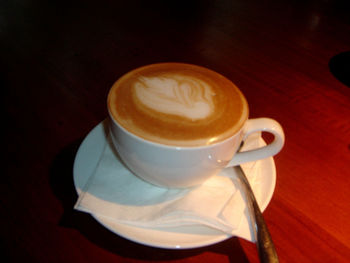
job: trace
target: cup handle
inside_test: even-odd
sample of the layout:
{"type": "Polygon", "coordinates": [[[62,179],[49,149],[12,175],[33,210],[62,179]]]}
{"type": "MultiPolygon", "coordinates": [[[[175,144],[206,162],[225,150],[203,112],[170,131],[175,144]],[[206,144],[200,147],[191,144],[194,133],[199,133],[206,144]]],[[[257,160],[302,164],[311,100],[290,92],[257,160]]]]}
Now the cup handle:
{"type": "Polygon", "coordinates": [[[257,132],[266,132],[270,133],[274,135],[274,140],[269,144],[260,148],[255,149],[242,152],[237,152],[234,156],[232,160],[228,163],[226,167],[235,166],[244,163],[258,160],[273,156],[279,152],[282,148],[284,144],[285,138],[283,130],[280,124],[276,121],[272,119],[268,118],[258,118],[256,119],[251,119],[247,120],[245,128],[244,136],[243,137],[243,141],[251,134],[257,132]]]}

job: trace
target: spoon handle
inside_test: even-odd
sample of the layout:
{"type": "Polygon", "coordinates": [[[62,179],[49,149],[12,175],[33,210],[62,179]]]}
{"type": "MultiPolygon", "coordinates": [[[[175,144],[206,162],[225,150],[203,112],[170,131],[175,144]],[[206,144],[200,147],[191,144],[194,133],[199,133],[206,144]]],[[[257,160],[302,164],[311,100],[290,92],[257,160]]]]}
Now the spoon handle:
{"type": "Polygon", "coordinates": [[[274,245],[266,224],[256,200],[253,192],[245,174],[240,165],[233,167],[233,168],[238,176],[238,178],[242,186],[242,189],[246,198],[246,202],[248,207],[249,213],[253,227],[254,235],[259,255],[260,261],[264,263],[278,263],[279,261],[274,245]]]}

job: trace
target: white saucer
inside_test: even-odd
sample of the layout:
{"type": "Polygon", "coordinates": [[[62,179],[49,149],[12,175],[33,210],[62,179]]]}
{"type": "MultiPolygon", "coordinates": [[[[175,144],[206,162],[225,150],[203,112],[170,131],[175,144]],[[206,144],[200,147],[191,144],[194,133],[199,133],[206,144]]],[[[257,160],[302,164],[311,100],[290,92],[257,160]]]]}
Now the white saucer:
{"type": "MultiPolygon", "coordinates": [[[[93,215],[95,219],[111,231],[125,238],[138,243],[155,247],[176,249],[193,248],[214,244],[232,237],[232,236],[211,228],[199,225],[193,226],[185,226],[169,228],[141,228],[129,225],[118,223],[110,219],[93,215]]],[[[108,126],[108,120],[105,120],[96,126],[86,137],[80,146],[75,158],[73,173],[74,177],[74,183],[78,194],[84,186],[87,180],[94,171],[105,144],[108,126]]],[[[272,157],[259,161],[261,171],[255,180],[253,188],[256,198],[262,211],[266,208],[272,197],[275,186],[276,178],[276,171],[274,161],[272,157]]],[[[254,239],[248,221],[244,217],[234,235],[251,241],[254,239]]],[[[263,142],[263,138],[259,139],[263,142]]]]}

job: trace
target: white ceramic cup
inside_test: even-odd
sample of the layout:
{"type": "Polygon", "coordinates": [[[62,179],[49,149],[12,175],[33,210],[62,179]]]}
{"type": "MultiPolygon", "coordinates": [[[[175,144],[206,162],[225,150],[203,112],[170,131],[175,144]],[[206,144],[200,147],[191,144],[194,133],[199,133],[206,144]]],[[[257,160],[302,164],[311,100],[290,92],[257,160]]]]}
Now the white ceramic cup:
{"type": "Polygon", "coordinates": [[[284,144],[284,133],[282,128],[279,123],[272,119],[266,118],[252,119],[248,119],[242,129],[228,139],[210,145],[191,147],[181,147],[165,145],[148,141],[131,133],[121,126],[113,117],[111,113],[109,113],[111,120],[110,129],[112,140],[118,153],[123,161],[132,172],[141,178],[148,182],[159,186],[173,188],[182,188],[189,187],[201,184],[210,177],[219,173],[222,169],[247,162],[254,161],[272,156],[278,153],[282,148],[284,144]],[[269,144],[263,147],[245,152],[237,152],[240,145],[248,136],[255,132],[267,132],[274,135],[274,140],[269,144]]]}

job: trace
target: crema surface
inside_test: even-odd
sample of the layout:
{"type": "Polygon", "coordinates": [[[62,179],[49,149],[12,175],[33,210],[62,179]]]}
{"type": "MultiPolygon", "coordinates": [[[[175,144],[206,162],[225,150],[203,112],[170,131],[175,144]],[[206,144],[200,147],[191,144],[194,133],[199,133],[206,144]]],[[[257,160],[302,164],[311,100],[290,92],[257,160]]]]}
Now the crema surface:
{"type": "Polygon", "coordinates": [[[116,122],[130,132],[140,137],[153,142],[169,145],[182,146],[199,146],[211,144],[225,139],[235,134],[243,125],[248,116],[248,105],[243,95],[233,83],[218,73],[202,67],[187,64],[175,63],[163,63],[146,66],[132,71],[123,76],[113,85],[108,96],[108,108],[116,122]]]}

